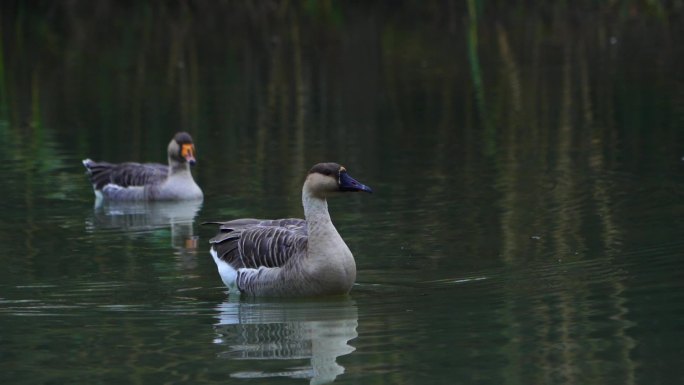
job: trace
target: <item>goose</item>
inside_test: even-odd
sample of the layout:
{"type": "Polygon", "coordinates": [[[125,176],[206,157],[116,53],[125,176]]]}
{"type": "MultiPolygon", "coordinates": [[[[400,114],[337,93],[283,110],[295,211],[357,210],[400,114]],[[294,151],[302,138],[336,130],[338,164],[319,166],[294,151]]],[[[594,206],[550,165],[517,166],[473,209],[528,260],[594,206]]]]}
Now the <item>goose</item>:
{"type": "Polygon", "coordinates": [[[211,245],[210,252],[217,266],[220,277],[231,293],[238,292],[251,296],[298,297],[347,294],[356,280],[356,265],[352,254],[331,221],[326,199],[341,192],[372,192],[371,188],[360,183],[350,176],[342,165],[330,162],[316,164],[309,171],[302,188],[302,201],[305,219],[290,218],[270,220],[247,218],[221,222],[207,222],[219,226],[219,233],[209,241],[211,245]]]}
{"type": "Polygon", "coordinates": [[[178,132],[170,141],[167,148],[168,158],[168,166],[156,163],[136,163],[130,162],[115,164],[104,162],[96,162],[90,159],[86,159],[82,161],[93,187],[98,202],[104,199],[115,201],[161,201],[200,200],[204,197],[202,191],[195,182],[189,168],[196,163],[195,156],[195,150],[192,138],[187,132],[178,132]]]}

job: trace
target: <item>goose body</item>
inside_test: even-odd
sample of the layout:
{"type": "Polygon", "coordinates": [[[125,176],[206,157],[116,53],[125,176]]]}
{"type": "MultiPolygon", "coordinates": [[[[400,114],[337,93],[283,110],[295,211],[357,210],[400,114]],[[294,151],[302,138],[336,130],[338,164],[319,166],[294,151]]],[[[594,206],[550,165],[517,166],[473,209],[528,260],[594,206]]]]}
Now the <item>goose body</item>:
{"type": "Polygon", "coordinates": [[[233,291],[237,291],[250,295],[287,297],[345,294],[349,292],[356,278],[356,265],[352,254],[333,224],[328,211],[327,197],[340,192],[365,191],[372,192],[370,188],[354,180],[343,167],[335,163],[319,163],[310,170],[302,189],[302,197],[305,219],[281,219],[273,220],[251,219],[240,219],[224,222],[212,222],[219,225],[219,233],[210,240],[212,256],[218,268],[222,281],[233,291]]]}
{"type": "Polygon", "coordinates": [[[176,134],[167,147],[168,165],[153,163],[137,163],[129,162],[116,164],[105,162],[96,162],[89,159],[82,160],[98,200],[104,199],[114,201],[158,201],[181,200],[200,200],[204,197],[202,191],[193,179],[190,168],[195,162],[195,149],[190,135],[184,132],[176,134]]]}

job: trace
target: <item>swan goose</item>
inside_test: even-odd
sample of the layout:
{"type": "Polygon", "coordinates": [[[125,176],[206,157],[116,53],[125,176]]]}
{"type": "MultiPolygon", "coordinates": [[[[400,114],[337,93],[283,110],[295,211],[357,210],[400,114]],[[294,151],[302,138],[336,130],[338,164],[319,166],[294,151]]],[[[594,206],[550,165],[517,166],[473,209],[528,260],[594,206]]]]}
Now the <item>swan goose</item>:
{"type": "Polygon", "coordinates": [[[211,248],[210,252],[216,264],[222,280],[231,292],[237,291],[255,296],[295,297],[345,294],[349,292],[356,278],[356,265],[352,254],[332,223],[328,209],[326,198],[342,192],[354,192],[361,191],[372,193],[371,188],[356,181],[347,172],[345,168],[336,163],[319,163],[311,168],[303,185],[302,198],[305,220],[292,218],[271,220],[251,219],[240,219],[224,222],[208,222],[220,226],[218,234],[210,240],[211,248]]]}
{"type": "Polygon", "coordinates": [[[136,163],[130,162],[115,164],[104,162],[95,162],[90,159],[86,159],[82,161],[87,170],[87,174],[92,184],[98,202],[104,199],[114,201],[149,201],[200,200],[204,197],[202,191],[193,179],[190,169],[196,162],[195,157],[195,149],[192,138],[187,132],[178,132],[169,143],[167,148],[168,160],[168,165],[153,163],[136,163]]]}

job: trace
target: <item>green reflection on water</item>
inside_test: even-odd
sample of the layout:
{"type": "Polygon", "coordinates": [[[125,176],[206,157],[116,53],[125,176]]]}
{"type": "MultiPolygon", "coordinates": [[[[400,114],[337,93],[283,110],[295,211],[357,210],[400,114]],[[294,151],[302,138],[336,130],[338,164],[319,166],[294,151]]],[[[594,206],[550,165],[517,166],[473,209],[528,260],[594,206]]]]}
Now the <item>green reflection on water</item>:
{"type": "Polygon", "coordinates": [[[681,10],[676,3],[619,1],[604,5],[582,2],[522,6],[498,2],[407,2],[400,7],[388,3],[296,2],[237,4],[143,2],[134,4],[78,2],[64,3],[2,2],[0,69],[0,171],[5,177],[0,224],[0,331],[0,382],[169,382],[220,383],[248,376],[313,377],[311,358],[240,360],[251,352],[279,352],[273,346],[309,347],[342,337],[344,351],[329,365],[337,383],[676,383],[684,379],[680,366],[682,215],[682,132],[681,10]],[[214,230],[198,228],[197,222],[229,218],[301,216],[300,192],[303,175],[312,163],[337,160],[377,192],[369,199],[332,200],[329,205],[336,224],[356,256],[360,277],[347,304],[234,302],[224,293],[205,244],[214,230]],[[207,195],[204,204],[185,213],[152,207],[93,207],[92,193],[79,162],[83,157],[112,161],[163,161],[169,136],[177,130],[191,130],[198,147],[197,179],[207,195]],[[317,318],[328,304],[355,324],[353,332],[317,318]],[[248,321],[220,324],[232,308],[251,314],[248,321]],[[322,327],[304,337],[300,331],[313,322],[322,327]],[[260,319],[274,309],[286,320],[260,319]]]}

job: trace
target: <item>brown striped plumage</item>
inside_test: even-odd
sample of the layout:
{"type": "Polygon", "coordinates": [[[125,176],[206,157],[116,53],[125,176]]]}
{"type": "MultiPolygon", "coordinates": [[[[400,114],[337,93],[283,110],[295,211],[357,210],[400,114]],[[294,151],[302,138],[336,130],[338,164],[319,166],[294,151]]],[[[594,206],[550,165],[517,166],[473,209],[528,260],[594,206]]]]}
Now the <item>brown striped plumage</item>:
{"type": "Polygon", "coordinates": [[[219,225],[219,234],[210,240],[220,259],[228,263],[236,269],[245,268],[251,268],[256,269],[262,266],[269,267],[283,267],[299,249],[306,247],[307,237],[306,224],[305,220],[292,218],[290,219],[269,220],[253,219],[241,219],[225,222],[213,222],[219,225]]]}
{"type": "Polygon", "coordinates": [[[89,159],[85,159],[84,165],[87,169],[91,182],[95,190],[100,190],[108,184],[114,184],[122,187],[150,185],[163,182],[168,177],[168,166],[156,163],[147,163],[143,164],[139,163],[129,162],[118,164],[114,164],[106,162],[95,162],[89,159]]]}

